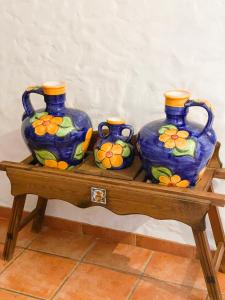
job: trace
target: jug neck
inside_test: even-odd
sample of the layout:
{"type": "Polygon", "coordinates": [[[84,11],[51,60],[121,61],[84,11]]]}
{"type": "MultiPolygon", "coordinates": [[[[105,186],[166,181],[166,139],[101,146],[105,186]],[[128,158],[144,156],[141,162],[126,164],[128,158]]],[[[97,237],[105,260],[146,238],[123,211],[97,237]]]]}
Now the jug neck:
{"type": "Polygon", "coordinates": [[[108,127],[109,125],[110,134],[113,135],[120,135],[121,131],[121,124],[115,125],[117,124],[109,124],[108,127]]]}
{"type": "Polygon", "coordinates": [[[61,115],[65,113],[65,106],[66,94],[54,95],[46,95],[45,93],[44,98],[46,105],[46,111],[50,114],[57,116],[61,115]]]}
{"type": "Polygon", "coordinates": [[[165,106],[166,120],[166,121],[168,124],[172,124],[176,126],[184,126],[186,122],[186,116],[188,112],[184,107],[175,107],[165,106]]]}

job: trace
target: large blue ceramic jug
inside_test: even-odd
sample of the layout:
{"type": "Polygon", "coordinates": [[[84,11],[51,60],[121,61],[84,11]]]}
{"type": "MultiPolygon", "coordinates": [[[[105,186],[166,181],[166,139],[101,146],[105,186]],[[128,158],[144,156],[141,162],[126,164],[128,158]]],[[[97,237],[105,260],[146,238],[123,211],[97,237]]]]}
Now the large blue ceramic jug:
{"type": "Polygon", "coordinates": [[[209,101],[189,100],[190,96],[189,92],[181,90],[172,90],[165,93],[165,109],[166,117],[164,120],[154,121],[144,126],[140,131],[138,135],[137,145],[147,177],[154,183],[158,183],[162,185],[170,186],[185,187],[194,186],[202,175],[207,164],[213,153],[216,141],[215,131],[212,128],[213,115],[209,101]],[[199,106],[205,109],[208,114],[208,120],[204,127],[196,123],[187,121],[186,117],[190,107],[199,106]]]}
{"type": "Polygon", "coordinates": [[[31,87],[26,90],[23,95],[22,100],[25,112],[23,116],[22,132],[24,139],[33,155],[42,165],[60,169],[70,169],[81,162],[87,150],[92,134],[92,125],[90,119],[86,113],[76,109],[69,109],[65,107],[66,94],[65,93],[65,84],[61,82],[47,82],[41,86],[31,87]],[[33,93],[43,95],[46,107],[37,111],[35,111],[30,101],[30,94],[33,93]]]}
{"type": "Polygon", "coordinates": [[[99,138],[94,146],[94,150],[95,162],[98,167],[103,169],[118,170],[126,168],[131,165],[134,157],[134,151],[133,146],[130,142],[134,132],[133,127],[130,125],[125,124],[123,120],[116,118],[110,118],[105,122],[101,122],[98,127],[98,134],[99,138]],[[125,129],[129,131],[129,135],[127,136],[124,135],[123,132],[125,129]],[[104,126],[108,128],[108,132],[106,134],[103,130],[104,126]]]}

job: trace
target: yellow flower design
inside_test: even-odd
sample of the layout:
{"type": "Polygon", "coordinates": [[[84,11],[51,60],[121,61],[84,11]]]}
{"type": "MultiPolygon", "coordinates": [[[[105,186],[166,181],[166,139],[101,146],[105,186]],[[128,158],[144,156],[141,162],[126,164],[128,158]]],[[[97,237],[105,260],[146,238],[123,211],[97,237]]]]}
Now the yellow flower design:
{"type": "Polygon", "coordinates": [[[51,115],[44,115],[33,122],[32,125],[34,128],[36,134],[40,136],[42,136],[48,133],[52,135],[56,134],[59,128],[59,125],[63,122],[63,118],[61,117],[55,117],[51,115]]]}
{"type": "Polygon", "coordinates": [[[68,163],[64,161],[60,161],[58,162],[54,160],[45,160],[44,163],[45,166],[53,168],[57,168],[61,170],[64,170],[68,168],[69,167],[68,163]]]}
{"type": "Polygon", "coordinates": [[[171,128],[164,131],[164,133],[159,136],[159,140],[164,143],[164,147],[167,148],[171,149],[177,147],[175,148],[181,149],[181,150],[187,146],[187,139],[189,135],[190,134],[186,131],[184,130],[179,130],[175,128],[171,128]]]}
{"type": "Polygon", "coordinates": [[[101,146],[100,150],[98,150],[96,154],[97,158],[101,164],[102,167],[106,169],[110,169],[112,167],[120,167],[123,163],[123,156],[122,158],[123,147],[119,144],[113,144],[109,142],[107,142],[101,146]]]}
{"type": "Polygon", "coordinates": [[[84,153],[87,151],[90,141],[92,136],[93,130],[92,128],[89,128],[86,134],[85,139],[85,140],[82,144],[82,149],[84,153]]]}
{"type": "Polygon", "coordinates": [[[188,180],[181,180],[181,177],[179,175],[167,176],[162,175],[162,176],[159,177],[159,184],[166,186],[182,187],[185,188],[189,187],[190,183],[188,180]]]}

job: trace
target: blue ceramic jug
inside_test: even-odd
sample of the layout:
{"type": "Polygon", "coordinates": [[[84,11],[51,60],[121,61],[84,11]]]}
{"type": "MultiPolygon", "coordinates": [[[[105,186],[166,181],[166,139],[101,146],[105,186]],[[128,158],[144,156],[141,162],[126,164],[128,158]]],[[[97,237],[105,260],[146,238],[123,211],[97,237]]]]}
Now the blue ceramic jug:
{"type": "Polygon", "coordinates": [[[115,118],[111,118],[106,121],[99,124],[98,128],[98,132],[99,138],[96,143],[94,147],[94,151],[95,161],[97,166],[103,169],[107,169],[116,170],[123,169],[131,165],[134,155],[134,150],[132,145],[130,142],[134,132],[133,127],[129,125],[126,125],[124,121],[120,119],[115,118]],[[129,135],[127,136],[123,135],[123,130],[129,129],[129,135]],[[108,132],[106,135],[103,130],[103,127],[108,127],[108,132]]]}
{"type": "Polygon", "coordinates": [[[92,134],[92,125],[90,119],[86,113],[76,109],[69,109],[65,107],[66,94],[65,93],[65,84],[61,82],[47,82],[41,86],[27,88],[22,97],[23,106],[25,111],[23,116],[22,131],[24,139],[33,155],[42,165],[65,170],[66,169],[70,169],[81,162],[87,150],[92,134]],[[37,111],[34,110],[30,101],[30,94],[33,93],[43,95],[46,107],[37,111]]]}
{"type": "Polygon", "coordinates": [[[162,120],[150,122],[141,129],[138,135],[137,146],[142,162],[148,178],[154,183],[158,183],[162,185],[170,186],[185,187],[194,186],[202,175],[206,166],[214,151],[216,140],[216,136],[214,130],[212,129],[213,115],[211,107],[208,101],[193,100],[189,100],[190,96],[189,92],[181,90],[172,90],[165,93],[165,108],[166,118],[162,120]],[[208,120],[204,127],[194,122],[188,122],[186,118],[190,107],[194,106],[199,106],[205,109],[208,114],[208,120]]]}

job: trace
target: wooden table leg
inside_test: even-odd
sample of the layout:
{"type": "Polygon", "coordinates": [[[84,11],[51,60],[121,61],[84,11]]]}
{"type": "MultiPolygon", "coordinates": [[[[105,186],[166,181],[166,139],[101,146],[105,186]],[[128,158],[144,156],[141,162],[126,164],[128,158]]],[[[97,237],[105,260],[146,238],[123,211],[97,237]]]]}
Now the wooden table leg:
{"type": "Polygon", "coordinates": [[[211,300],[222,300],[222,297],[220,289],[217,278],[217,275],[214,268],[212,260],[212,257],[209,246],[205,231],[201,229],[202,230],[196,229],[192,229],[193,231],[194,236],[202,268],[206,283],[209,296],[211,300]]]}
{"type": "MultiPolygon", "coordinates": [[[[214,206],[211,206],[208,213],[211,226],[216,245],[219,246],[217,245],[221,242],[225,243],[225,238],[223,226],[219,211],[218,207],[214,206]]],[[[221,265],[219,270],[224,273],[225,273],[225,255],[224,255],[222,260],[221,265]]],[[[212,185],[211,185],[208,191],[210,192],[214,192],[213,187],[212,185]]]]}
{"type": "Polygon", "coordinates": [[[5,243],[3,254],[3,259],[8,261],[12,258],[15,248],[17,240],[20,224],[22,217],[23,212],[26,198],[26,195],[21,195],[14,197],[14,200],[11,215],[9,222],[6,238],[5,243]]]}
{"type": "Polygon", "coordinates": [[[36,208],[38,209],[38,212],[34,218],[32,227],[32,231],[36,232],[37,234],[42,228],[43,222],[45,213],[48,200],[49,199],[44,198],[39,196],[38,199],[36,208]]]}
{"type": "MultiPolygon", "coordinates": [[[[209,212],[208,211],[209,218],[211,225],[215,242],[217,246],[221,242],[225,243],[225,240],[223,227],[218,207],[214,206],[211,206],[209,212]]],[[[225,273],[225,254],[221,262],[220,268],[219,270],[224,273],[225,273]]]]}

